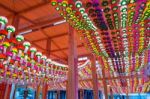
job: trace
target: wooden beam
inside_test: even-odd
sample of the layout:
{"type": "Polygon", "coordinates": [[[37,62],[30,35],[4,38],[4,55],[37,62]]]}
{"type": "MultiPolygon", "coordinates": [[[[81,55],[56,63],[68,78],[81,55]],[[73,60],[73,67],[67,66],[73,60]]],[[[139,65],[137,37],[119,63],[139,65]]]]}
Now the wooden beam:
{"type": "Polygon", "coordinates": [[[10,98],[9,95],[10,97],[11,85],[7,83],[5,91],[4,99],[9,99],[10,98]]]}
{"type": "Polygon", "coordinates": [[[65,36],[69,33],[61,33],[63,34],[54,35],[56,36],[52,36],[49,38],[53,39],[65,36]]]}
{"type": "Polygon", "coordinates": [[[51,40],[53,43],[62,53],[63,54],[64,54],[66,58],[67,56],[67,55],[62,49],[61,51],[62,47],[61,49],[60,46],[53,40],[51,40]]]}
{"type": "Polygon", "coordinates": [[[69,45],[69,49],[68,62],[68,66],[69,64],[68,69],[68,75],[67,90],[67,99],[78,99],[78,65],[77,61],[78,63],[77,52],[76,44],[75,40],[76,42],[75,38],[75,34],[74,30],[70,25],[69,28],[68,39],[69,43],[68,41],[69,45]]]}
{"type": "Polygon", "coordinates": [[[94,55],[91,57],[91,63],[92,77],[93,91],[94,95],[94,99],[99,99],[99,94],[98,91],[99,93],[98,88],[98,79],[96,69],[96,59],[94,55]]]}
{"type": "Polygon", "coordinates": [[[47,51],[47,57],[50,57],[51,52],[50,54],[51,46],[51,39],[49,37],[47,40],[47,47],[46,45],[47,51]]]}
{"type": "Polygon", "coordinates": [[[80,95],[79,94],[80,98],[80,99],[84,99],[84,89],[80,89],[79,93],[80,95]]]}
{"type": "Polygon", "coordinates": [[[37,23],[29,19],[22,15],[17,15],[21,17],[19,18],[21,18],[29,22],[34,25],[38,24],[37,23]]]}
{"type": "Polygon", "coordinates": [[[41,88],[40,85],[37,85],[36,94],[36,99],[39,99],[40,93],[41,88]]]}
{"type": "Polygon", "coordinates": [[[48,27],[53,26],[53,23],[63,20],[63,18],[61,17],[57,17],[57,18],[50,20],[48,20],[38,23],[35,25],[28,26],[24,28],[19,30],[18,32],[22,32],[30,30],[39,30],[41,28],[48,26],[48,27]]]}
{"type": "Polygon", "coordinates": [[[43,84],[42,93],[42,99],[47,99],[48,87],[48,85],[46,83],[44,86],[43,84]]]}
{"type": "MultiPolygon", "coordinates": [[[[64,36],[65,36],[69,33],[61,33],[63,34],[59,34],[54,36],[49,36],[50,39],[53,39],[58,38],[64,36]]],[[[39,39],[37,40],[32,41],[34,42],[42,41],[48,38],[46,37],[46,38],[39,39]]]]}
{"type": "Polygon", "coordinates": [[[1,7],[9,12],[13,14],[16,14],[17,12],[13,10],[8,7],[7,7],[4,5],[0,3],[0,7],[1,7]]]}
{"type": "Polygon", "coordinates": [[[39,30],[47,37],[49,37],[44,30],[40,28],[39,30]]]}
{"type": "Polygon", "coordinates": [[[19,27],[20,17],[18,15],[14,15],[12,22],[12,25],[15,27],[16,31],[13,36],[15,37],[18,33],[19,32],[17,32],[19,27]]]}
{"type": "Polygon", "coordinates": [[[56,99],[61,99],[60,94],[60,90],[57,90],[56,99]]]}
{"type": "MultiPolygon", "coordinates": [[[[66,50],[68,50],[67,46],[66,48],[57,49],[53,50],[50,51],[52,52],[56,52],[66,50]]],[[[82,44],[80,45],[78,45],[77,48],[84,47],[84,45],[82,44]]]]}
{"type": "Polygon", "coordinates": [[[108,99],[108,94],[107,87],[107,83],[105,77],[105,70],[103,61],[101,57],[99,57],[100,64],[101,64],[103,68],[102,69],[102,75],[104,79],[102,79],[103,84],[104,88],[104,91],[105,99],[108,99]]]}
{"type": "Polygon", "coordinates": [[[26,9],[19,12],[18,13],[19,15],[23,15],[21,14],[32,12],[34,10],[38,9],[42,7],[50,4],[50,1],[48,1],[34,6],[32,7],[30,7],[26,9]]]}
{"type": "Polygon", "coordinates": [[[110,92],[110,99],[113,99],[113,91],[111,87],[112,86],[109,86],[110,92]]]}
{"type": "MultiPolygon", "coordinates": [[[[38,24],[37,23],[25,17],[20,15],[20,17],[33,24],[34,25],[38,24]]],[[[39,28],[38,30],[39,30],[47,37],[49,37],[43,29],[39,28]]]]}
{"type": "Polygon", "coordinates": [[[48,0],[43,0],[45,4],[46,3],[50,3],[50,1],[48,0]]]}

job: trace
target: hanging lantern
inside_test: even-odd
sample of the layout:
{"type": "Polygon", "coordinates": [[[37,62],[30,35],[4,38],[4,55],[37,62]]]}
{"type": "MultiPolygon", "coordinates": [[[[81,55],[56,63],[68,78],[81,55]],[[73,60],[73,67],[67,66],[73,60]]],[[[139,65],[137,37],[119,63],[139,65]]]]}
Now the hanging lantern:
{"type": "Polygon", "coordinates": [[[76,1],[75,4],[77,8],[83,7],[82,6],[82,2],[80,1],[76,1]]]}
{"type": "Polygon", "coordinates": [[[1,25],[0,30],[4,30],[5,26],[8,22],[8,19],[6,17],[2,16],[0,16],[0,21],[1,25]]]}
{"type": "Polygon", "coordinates": [[[37,49],[33,47],[31,49],[30,47],[31,55],[31,59],[35,58],[34,57],[35,52],[36,54],[37,49]]]}
{"type": "Polygon", "coordinates": [[[18,52],[17,48],[12,48],[11,53],[12,51],[13,55],[12,58],[15,59],[16,55],[18,52]]]}
{"type": "Polygon", "coordinates": [[[6,30],[0,30],[0,36],[6,36],[8,33],[6,30]]]}
{"type": "Polygon", "coordinates": [[[38,57],[38,63],[40,63],[40,61],[42,54],[41,52],[36,52],[36,56],[38,57]]]}
{"type": "Polygon", "coordinates": [[[81,14],[85,13],[85,9],[84,8],[80,8],[79,10],[81,14]]]}
{"type": "Polygon", "coordinates": [[[87,13],[85,13],[81,15],[84,17],[82,18],[87,19],[88,16],[87,13]]]}
{"type": "Polygon", "coordinates": [[[24,39],[25,38],[21,35],[17,35],[16,38],[18,42],[22,42],[24,39]]]}
{"type": "Polygon", "coordinates": [[[54,6],[57,4],[57,0],[51,0],[51,5],[54,6]]]}
{"type": "Polygon", "coordinates": [[[15,31],[15,27],[10,25],[8,26],[6,27],[8,28],[6,28],[8,32],[7,38],[10,39],[11,33],[14,33],[15,31]]]}
{"type": "Polygon", "coordinates": [[[68,0],[63,0],[62,2],[62,6],[66,7],[68,4],[68,0]]]}
{"type": "Polygon", "coordinates": [[[23,43],[24,47],[25,47],[24,52],[25,53],[27,53],[28,50],[31,45],[30,43],[26,41],[26,42],[23,43]]]}
{"type": "Polygon", "coordinates": [[[3,51],[4,55],[6,53],[7,49],[10,45],[10,43],[8,41],[4,41],[6,42],[2,42],[4,43],[2,44],[4,48],[3,51]]]}
{"type": "Polygon", "coordinates": [[[41,58],[43,60],[43,64],[45,67],[46,60],[47,58],[44,54],[41,58]]]}

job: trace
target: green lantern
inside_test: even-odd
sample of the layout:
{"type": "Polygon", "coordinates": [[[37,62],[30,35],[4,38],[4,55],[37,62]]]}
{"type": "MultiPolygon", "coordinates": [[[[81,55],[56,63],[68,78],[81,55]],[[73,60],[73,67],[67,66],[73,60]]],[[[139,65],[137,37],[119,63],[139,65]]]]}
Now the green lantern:
{"type": "Polygon", "coordinates": [[[80,8],[79,10],[82,15],[85,11],[85,9],[84,8],[80,8]]]}
{"type": "Polygon", "coordinates": [[[57,4],[56,0],[52,0],[54,1],[51,1],[51,5],[54,6],[57,4]]]}
{"type": "Polygon", "coordinates": [[[122,6],[126,5],[127,3],[127,1],[126,0],[122,0],[121,5],[122,6]]]}
{"type": "Polygon", "coordinates": [[[75,4],[77,8],[83,7],[82,6],[82,2],[80,1],[76,1],[75,4]]]}
{"type": "Polygon", "coordinates": [[[87,19],[88,16],[87,13],[85,13],[82,15],[84,19],[87,19]]]}
{"type": "Polygon", "coordinates": [[[24,40],[24,37],[21,35],[17,35],[16,38],[18,42],[20,42],[24,40]]]}

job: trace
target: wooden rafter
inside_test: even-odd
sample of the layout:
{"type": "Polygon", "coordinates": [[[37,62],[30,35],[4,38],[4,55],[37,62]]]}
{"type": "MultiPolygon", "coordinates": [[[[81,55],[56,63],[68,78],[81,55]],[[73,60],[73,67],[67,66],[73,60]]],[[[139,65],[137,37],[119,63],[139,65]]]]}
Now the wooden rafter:
{"type": "MultiPolygon", "coordinates": [[[[29,27],[29,28],[24,28],[24,29],[20,30],[18,32],[23,32],[23,30],[25,31],[24,29],[30,30],[30,29],[36,29],[36,30],[40,30],[41,32],[43,32],[44,35],[46,35],[46,37],[48,37],[48,36],[43,29],[44,26],[48,25],[49,21],[52,24],[51,22],[53,21],[50,20],[50,21],[49,20],[44,22],[42,22],[37,24],[37,23],[25,17],[26,17],[20,14],[19,14],[18,13],[10,9],[11,9],[1,4],[0,4],[0,6],[7,10],[7,11],[9,11],[10,13],[15,14],[15,16],[19,16],[21,18],[29,22],[34,25],[29,27]],[[39,26],[40,23],[41,27],[39,26]],[[44,25],[44,24],[46,24],[44,25]],[[43,26],[43,27],[42,26],[43,26]]],[[[62,34],[54,36],[51,38],[52,39],[52,38],[56,38],[60,36],[64,36],[67,35],[67,33],[62,34]]],[[[46,4],[50,1],[46,0],[47,1],[46,4]]],[[[57,21],[58,19],[62,19],[62,18],[58,18],[58,19],[56,19],[57,21]]],[[[41,7],[38,5],[37,7],[41,7]]],[[[35,9],[36,7],[32,8],[35,9]]],[[[47,39],[47,38],[44,38],[47,39]]],[[[27,10],[28,11],[28,10],[27,10]]],[[[55,20],[55,19],[54,19],[55,20]]],[[[43,39],[42,40],[43,40],[43,39]]]]}
{"type": "Polygon", "coordinates": [[[34,25],[38,24],[37,23],[29,19],[22,15],[19,15],[21,18],[29,22],[34,25]]]}
{"type": "Polygon", "coordinates": [[[59,45],[53,40],[51,40],[53,43],[58,49],[59,50],[65,55],[65,57],[69,56],[62,50],[61,49],[59,45]]]}
{"type": "Polygon", "coordinates": [[[44,30],[40,28],[39,30],[48,38],[49,37],[44,30]]]}
{"type": "Polygon", "coordinates": [[[51,48],[51,39],[49,37],[47,40],[47,47],[46,45],[47,53],[47,57],[50,57],[51,52],[50,54],[51,48]]]}
{"type": "MultiPolygon", "coordinates": [[[[21,17],[27,21],[34,25],[38,24],[37,23],[23,16],[19,16],[21,17]]],[[[39,29],[47,38],[48,36],[44,30],[40,28],[39,29]]]]}
{"type": "Polygon", "coordinates": [[[23,13],[27,13],[39,8],[44,6],[49,5],[50,2],[48,1],[43,3],[42,3],[34,6],[26,9],[19,12],[17,13],[20,15],[25,14],[23,13]]]}
{"type": "MultiPolygon", "coordinates": [[[[63,34],[59,34],[54,36],[48,37],[51,39],[59,38],[60,37],[65,36],[69,33],[61,33],[63,34]]],[[[37,42],[42,41],[48,38],[46,37],[47,38],[37,39],[39,40],[35,40],[32,42],[37,42]]]]}
{"type": "Polygon", "coordinates": [[[4,9],[13,14],[15,14],[18,13],[13,10],[7,7],[0,3],[0,7],[4,8],[4,9]]]}
{"type": "Polygon", "coordinates": [[[49,26],[47,27],[53,26],[53,23],[63,20],[63,18],[62,17],[58,17],[56,18],[51,20],[47,20],[36,24],[37,25],[32,25],[19,30],[18,32],[23,32],[29,30],[39,30],[41,28],[45,27],[49,26]]]}
{"type": "MultiPolygon", "coordinates": [[[[53,50],[50,51],[52,52],[56,52],[66,50],[68,50],[68,47],[59,49],[53,50]]],[[[77,45],[77,48],[84,47],[84,45],[82,43],[81,45],[77,45]]]]}

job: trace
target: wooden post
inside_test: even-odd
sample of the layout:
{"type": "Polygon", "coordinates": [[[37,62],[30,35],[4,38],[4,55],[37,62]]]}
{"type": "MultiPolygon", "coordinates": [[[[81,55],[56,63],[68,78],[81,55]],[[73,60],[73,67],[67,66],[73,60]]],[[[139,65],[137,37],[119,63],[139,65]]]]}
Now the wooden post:
{"type": "Polygon", "coordinates": [[[57,98],[55,99],[60,99],[60,90],[57,90],[57,98]]]}
{"type": "Polygon", "coordinates": [[[4,97],[4,99],[7,99],[8,90],[9,84],[7,84],[6,87],[4,97]]]}
{"type": "Polygon", "coordinates": [[[111,86],[109,86],[110,90],[110,96],[111,98],[109,99],[113,99],[113,92],[111,86]]]}
{"type": "Polygon", "coordinates": [[[11,90],[11,85],[9,84],[7,84],[6,87],[4,98],[5,99],[9,99],[11,90]]]}
{"type": "Polygon", "coordinates": [[[42,93],[42,99],[47,99],[48,86],[46,83],[44,86],[43,84],[42,93]]]}
{"type": "Polygon", "coordinates": [[[75,40],[75,33],[72,27],[69,25],[69,30],[68,37],[69,35],[68,40],[69,38],[68,42],[69,40],[68,44],[69,42],[69,48],[68,63],[68,67],[69,65],[68,70],[68,80],[67,87],[69,87],[65,89],[69,89],[67,91],[67,99],[78,99],[78,68],[77,61],[78,63],[77,55],[77,51],[76,53],[77,48],[75,40]]]}
{"type": "Polygon", "coordinates": [[[39,99],[40,91],[40,85],[38,85],[36,91],[36,99],[39,99]]]}
{"type": "Polygon", "coordinates": [[[18,15],[14,15],[12,22],[12,24],[15,28],[16,30],[13,36],[14,38],[18,33],[18,31],[20,18],[18,15]]]}
{"type": "Polygon", "coordinates": [[[51,47],[51,39],[49,37],[47,40],[46,50],[47,48],[47,57],[49,58],[50,57],[51,47]]]}
{"type": "Polygon", "coordinates": [[[104,68],[102,69],[103,79],[104,77],[103,81],[104,91],[105,95],[105,99],[108,99],[107,87],[107,83],[105,79],[105,72],[104,68]]]}
{"type": "Polygon", "coordinates": [[[109,99],[108,98],[107,85],[106,79],[105,76],[105,69],[104,64],[102,58],[99,58],[100,63],[102,66],[102,73],[103,77],[102,82],[103,82],[104,90],[105,99],[109,99]]]}
{"type": "Polygon", "coordinates": [[[94,99],[99,99],[99,95],[98,91],[99,93],[98,88],[98,80],[96,68],[96,59],[94,55],[93,55],[89,58],[91,58],[91,64],[92,76],[93,90],[94,95],[94,99]]]}
{"type": "Polygon", "coordinates": [[[82,88],[80,91],[80,99],[84,99],[84,90],[82,88]]]}
{"type": "MultiPolygon", "coordinates": [[[[46,99],[47,98],[48,86],[46,83],[44,86],[43,84],[42,93],[42,99],[46,99]]],[[[49,59],[50,55],[51,45],[51,39],[49,37],[47,40],[46,50],[47,48],[47,56],[49,59]]]]}

